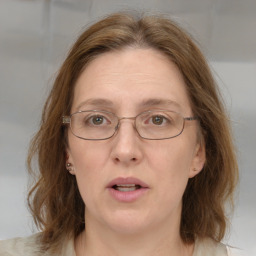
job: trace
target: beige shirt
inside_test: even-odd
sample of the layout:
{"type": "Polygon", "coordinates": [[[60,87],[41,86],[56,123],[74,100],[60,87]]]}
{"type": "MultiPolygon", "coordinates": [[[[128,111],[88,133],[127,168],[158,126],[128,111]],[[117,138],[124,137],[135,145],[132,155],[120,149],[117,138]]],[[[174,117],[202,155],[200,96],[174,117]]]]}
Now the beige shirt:
{"type": "MultiPolygon", "coordinates": [[[[16,238],[3,241],[0,241],[0,256],[56,256],[44,253],[39,252],[39,246],[37,240],[38,234],[37,234],[24,238],[16,238]]],[[[210,239],[205,239],[201,240],[196,240],[193,256],[238,256],[241,254],[234,254],[231,252],[231,248],[221,243],[217,243],[210,239]]],[[[76,256],[74,248],[74,240],[70,240],[63,244],[62,252],[59,256],[76,256]]]]}

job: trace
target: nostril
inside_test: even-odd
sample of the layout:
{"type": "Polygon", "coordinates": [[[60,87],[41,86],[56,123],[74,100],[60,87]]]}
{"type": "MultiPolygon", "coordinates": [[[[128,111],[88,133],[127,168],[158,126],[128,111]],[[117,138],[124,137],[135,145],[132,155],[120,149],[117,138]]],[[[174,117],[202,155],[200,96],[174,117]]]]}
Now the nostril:
{"type": "Polygon", "coordinates": [[[120,162],[120,159],[116,157],[115,160],[115,162],[120,162]]]}
{"type": "MultiPolygon", "coordinates": [[[[116,163],[118,163],[122,161],[117,157],[114,159],[116,163]]],[[[137,158],[133,157],[135,158],[131,158],[130,161],[132,162],[136,162],[137,160],[137,158]]]]}

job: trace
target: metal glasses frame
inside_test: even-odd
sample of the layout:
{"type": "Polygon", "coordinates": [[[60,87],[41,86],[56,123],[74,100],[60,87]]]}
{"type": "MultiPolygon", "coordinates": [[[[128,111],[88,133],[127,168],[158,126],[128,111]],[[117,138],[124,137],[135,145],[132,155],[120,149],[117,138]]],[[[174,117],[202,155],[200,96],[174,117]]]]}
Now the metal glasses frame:
{"type": "Polygon", "coordinates": [[[159,109],[161,110],[153,110],[145,111],[140,113],[134,117],[119,117],[115,114],[111,112],[107,111],[97,110],[89,110],[83,111],[83,110],[75,112],[68,116],[62,116],[62,124],[64,125],[69,124],[72,134],[77,137],[84,140],[96,140],[94,141],[101,140],[105,140],[109,139],[114,136],[117,132],[120,126],[120,121],[124,119],[127,119],[134,120],[134,124],[137,117],[144,113],[156,111],[171,112],[175,113],[179,115],[183,118],[183,125],[181,130],[179,134],[170,137],[157,139],[148,138],[141,136],[137,129],[136,125],[134,125],[134,127],[137,133],[141,138],[149,140],[162,140],[174,138],[178,136],[183,132],[185,125],[185,121],[191,121],[198,120],[198,117],[183,117],[180,113],[174,112],[176,111],[163,110],[159,109]],[[75,135],[71,127],[71,117],[76,114],[78,113],[82,113],[84,112],[97,112],[108,113],[113,115],[116,117],[117,117],[118,122],[116,126],[115,127],[114,133],[110,136],[106,138],[100,139],[91,139],[85,138],[75,135]]]}

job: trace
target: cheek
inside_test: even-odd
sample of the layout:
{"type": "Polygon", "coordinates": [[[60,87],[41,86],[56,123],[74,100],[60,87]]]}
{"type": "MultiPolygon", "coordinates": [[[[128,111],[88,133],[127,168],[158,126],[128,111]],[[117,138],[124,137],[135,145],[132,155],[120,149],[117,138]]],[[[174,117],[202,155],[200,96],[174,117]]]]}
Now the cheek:
{"type": "Polygon", "coordinates": [[[73,150],[73,156],[75,169],[79,172],[87,172],[89,173],[95,170],[96,171],[101,168],[100,167],[100,166],[104,166],[104,164],[108,158],[108,156],[107,151],[102,149],[101,147],[97,147],[88,145],[89,146],[77,147],[76,150],[73,150]]]}
{"type": "Polygon", "coordinates": [[[158,145],[157,144],[149,148],[148,153],[148,158],[149,166],[153,169],[155,169],[158,174],[164,173],[175,174],[180,174],[188,172],[193,158],[193,150],[191,146],[184,143],[174,143],[177,141],[171,142],[167,143],[162,143],[158,145]]]}
{"type": "Polygon", "coordinates": [[[101,165],[105,162],[108,157],[108,152],[104,146],[100,141],[95,141],[83,140],[76,137],[72,134],[69,133],[68,135],[69,149],[69,153],[71,157],[72,164],[74,165],[76,172],[81,173],[79,172],[84,172],[85,174],[90,172],[90,170],[96,169],[97,171],[97,165],[101,165]]]}
{"type": "Polygon", "coordinates": [[[100,186],[96,185],[105,181],[102,181],[103,177],[102,173],[107,160],[109,158],[107,150],[102,147],[96,142],[84,141],[79,139],[79,141],[70,141],[70,152],[75,171],[76,178],[81,196],[85,202],[88,200],[86,195],[90,194],[89,198],[94,195],[93,190],[99,190],[100,186]]]}
{"type": "Polygon", "coordinates": [[[188,181],[189,177],[189,173],[192,160],[192,155],[191,150],[187,145],[180,143],[177,144],[173,142],[168,143],[164,145],[152,147],[152,148],[148,153],[148,165],[152,171],[156,181],[161,194],[169,200],[169,197],[178,198],[182,197],[188,181]]]}

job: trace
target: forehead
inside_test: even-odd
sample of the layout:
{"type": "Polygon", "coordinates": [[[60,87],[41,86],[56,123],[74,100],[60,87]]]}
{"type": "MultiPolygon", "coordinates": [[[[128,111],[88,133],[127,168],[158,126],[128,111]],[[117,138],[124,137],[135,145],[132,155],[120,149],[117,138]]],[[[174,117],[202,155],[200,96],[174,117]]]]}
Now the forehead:
{"type": "Polygon", "coordinates": [[[156,105],[171,108],[180,112],[190,112],[190,108],[189,99],[186,90],[186,86],[181,73],[175,64],[170,61],[166,56],[154,49],[137,49],[129,48],[124,50],[105,53],[99,56],[90,63],[82,73],[76,82],[72,110],[72,112],[86,108],[101,106],[104,107],[104,103],[109,108],[116,108],[119,110],[127,109],[136,111],[146,105],[152,106],[156,105]]]}

